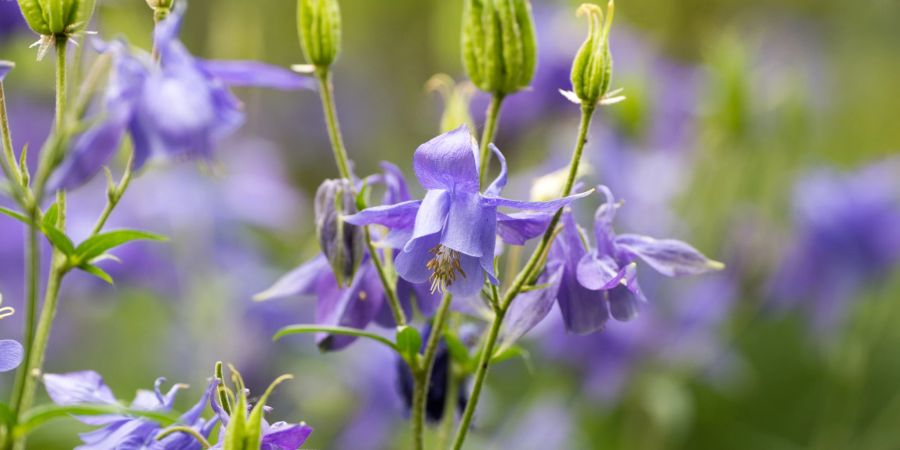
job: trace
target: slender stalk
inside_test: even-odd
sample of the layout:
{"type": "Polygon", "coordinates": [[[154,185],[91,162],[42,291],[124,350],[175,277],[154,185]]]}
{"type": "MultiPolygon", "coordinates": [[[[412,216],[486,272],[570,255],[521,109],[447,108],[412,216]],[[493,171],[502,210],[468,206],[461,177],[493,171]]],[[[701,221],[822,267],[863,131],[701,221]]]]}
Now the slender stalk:
{"type": "Polygon", "coordinates": [[[17,160],[14,151],[9,124],[4,91],[3,83],[0,81],[0,133],[2,133],[2,143],[4,156],[4,160],[2,163],[2,167],[4,174],[13,185],[13,192],[18,198],[18,194],[22,187],[21,175],[18,169],[17,160]]]}
{"type": "Polygon", "coordinates": [[[108,193],[108,198],[105,206],[92,231],[91,236],[95,236],[102,231],[111,214],[117,206],[128,188],[133,177],[133,154],[129,159],[123,176],[119,183],[112,191],[108,193]]]}
{"type": "Polygon", "coordinates": [[[493,140],[495,136],[499,119],[501,107],[504,99],[504,95],[499,93],[495,93],[487,109],[485,126],[480,144],[480,184],[482,188],[487,184],[491,154],[489,145],[493,140]]]}
{"type": "MultiPolygon", "coordinates": [[[[329,70],[320,66],[315,73],[319,88],[320,96],[334,156],[341,177],[351,181],[355,179],[350,164],[340,127],[333,95],[333,87],[329,70]]],[[[384,265],[372,240],[368,227],[365,227],[365,239],[368,251],[381,281],[394,319],[398,326],[406,325],[407,319],[400,303],[393,283],[385,270],[384,265]]]]}
{"type": "Polygon", "coordinates": [[[421,365],[413,369],[414,379],[414,386],[411,417],[413,432],[413,449],[418,450],[424,450],[424,428],[426,403],[430,380],[440,341],[448,317],[449,307],[452,301],[452,294],[445,293],[434,318],[428,340],[425,348],[421,365]]]}
{"type": "Polygon", "coordinates": [[[157,435],[156,440],[159,441],[172,434],[177,433],[184,433],[189,435],[199,443],[204,450],[211,448],[211,444],[207,441],[205,437],[196,430],[187,426],[172,426],[162,431],[157,435]]]}
{"type": "MultiPolygon", "coordinates": [[[[517,275],[513,283],[500,302],[499,307],[491,324],[481,353],[481,357],[474,378],[473,389],[459,425],[453,449],[460,450],[466,438],[487,374],[502,324],[511,303],[519,294],[527,281],[531,279],[537,269],[542,256],[550,245],[554,237],[556,228],[564,210],[560,209],[553,217],[538,246],[525,266],[517,275]]],[[[578,135],[576,143],[569,166],[569,173],[561,195],[564,197],[570,195],[576,179],[581,159],[595,109],[594,105],[582,105],[582,112],[578,135]]]]}

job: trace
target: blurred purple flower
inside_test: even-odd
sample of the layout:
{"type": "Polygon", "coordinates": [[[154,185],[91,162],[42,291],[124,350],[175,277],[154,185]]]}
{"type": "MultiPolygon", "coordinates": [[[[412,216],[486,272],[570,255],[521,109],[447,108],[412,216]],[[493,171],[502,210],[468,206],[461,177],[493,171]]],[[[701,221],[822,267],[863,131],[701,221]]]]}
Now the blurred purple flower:
{"type": "MultiPolygon", "coordinates": [[[[80,435],[84,444],[76,448],[82,450],[95,450],[121,448],[170,450],[200,450],[202,445],[192,437],[183,433],[172,434],[161,440],[156,439],[162,429],[156,422],[127,415],[112,414],[100,416],[81,416],[77,418],[85,424],[103,427],[80,435]]],[[[65,374],[46,374],[43,378],[49,396],[56,404],[63,405],[93,404],[120,405],[100,375],[92,371],[84,371],[65,374]]],[[[175,385],[165,395],[159,390],[165,378],[158,378],[154,386],[154,391],[139,390],[130,408],[137,410],[165,412],[171,411],[177,393],[184,385],[175,385]]],[[[177,423],[194,429],[204,437],[208,437],[218,420],[205,421],[201,415],[216,388],[216,382],[212,381],[206,389],[199,402],[180,417],[177,423]]]]}
{"type": "MultiPolygon", "coordinates": [[[[440,423],[445,413],[445,406],[447,401],[456,402],[456,407],[460,412],[464,411],[468,400],[468,394],[465,388],[466,380],[451,380],[459,383],[456,398],[448,398],[448,391],[452,373],[452,360],[445,339],[440,338],[427,393],[425,411],[427,420],[433,423],[440,423]]],[[[406,414],[410,413],[412,407],[414,384],[414,378],[408,363],[398,356],[394,355],[395,367],[397,374],[397,387],[406,409],[406,414]]],[[[424,351],[428,339],[432,330],[431,324],[427,324],[423,334],[423,343],[420,351],[424,351]]]]}
{"type": "Polygon", "coordinates": [[[77,138],[69,155],[51,184],[58,188],[72,189],[79,186],[94,176],[118,149],[127,130],[134,144],[134,169],[139,170],[150,157],[157,156],[190,159],[210,159],[215,143],[236,130],[245,121],[240,103],[226,86],[256,86],[280,89],[312,88],[310,81],[285,69],[249,61],[205,61],[194,58],[177,38],[180,29],[184,7],[180,7],[156,27],[154,42],[160,56],[158,67],[145,53],[134,53],[122,42],[99,43],[99,51],[112,54],[114,62],[113,72],[104,96],[102,120],[77,138]]]}
{"type": "Polygon", "coordinates": [[[347,218],[347,222],[359,225],[379,224],[394,230],[406,230],[411,233],[409,239],[396,259],[396,267],[401,277],[415,284],[430,282],[432,291],[447,290],[459,297],[470,297],[479,293],[484,285],[484,278],[495,284],[494,265],[496,238],[498,234],[503,238],[514,237],[512,244],[521,244],[543,232],[543,227],[534,227],[535,218],[501,214],[497,210],[498,206],[547,213],[545,220],[549,221],[549,215],[571,202],[588,194],[584,193],[549,202],[521,202],[498,197],[507,180],[506,161],[496,147],[491,147],[501,164],[501,174],[482,194],[479,189],[478,145],[466,127],[462,126],[456,130],[443,134],[420,146],[414,154],[414,169],[421,185],[428,190],[424,200],[403,202],[393,205],[369,208],[347,218]]]}
{"type": "Polygon", "coordinates": [[[5,372],[16,369],[22,362],[24,354],[24,350],[21,344],[18,341],[5,339],[0,341],[0,372],[5,372]]]}
{"type": "Polygon", "coordinates": [[[847,307],[855,296],[868,285],[887,275],[900,264],[900,185],[896,177],[900,159],[879,162],[852,173],[842,174],[825,168],[803,177],[796,185],[793,197],[793,234],[787,251],[772,280],[773,293],[783,306],[802,309],[807,312],[816,331],[831,334],[834,327],[839,325],[847,307]]]}
{"type": "MultiPolygon", "coordinates": [[[[321,254],[282,277],[270,288],[256,296],[257,301],[296,295],[315,295],[317,299],[316,308],[316,324],[342,326],[364,329],[373,321],[385,327],[395,327],[394,320],[385,299],[385,295],[379,276],[367,251],[349,286],[341,288],[326,258],[321,254]]],[[[409,283],[401,279],[397,284],[397,294],[407,314],[412,312],[412,296],[417,299],[419,310],[429,316],[437,306],[437,296],[430,292],[425,285],[409,283]]],[[[368,178],[370,184],[381,183],[386,187],[384,202],[402,202],[409,199],[408,189],[399,169],[388,163],[383,163],[384,174],[368,178]]],[[[341,350],[356,340],[353,336],[323,334],[317,335],[317,343],[322,350],[341,350]]],[[[389,246],[394,238],[389,234],[386,239],[389,246]]]]}
{"type": "Polygon", "coordinates": [[[550,312],[554,298],[558,302],[567,330],[572,333],[585,334],[601,330],[610,316],[619,321],[628,321],[637,316],[639,304],[647,301],[638,283],[636,260],[640,258],[657,272],[670,277],[700,274],[723,268],[722,264],[708,259],[691,246],[681,241],[667,239],[661,240],[639,235],[615,235],[612,225],[618,205],[608,187],[599,186],[607,201],[598,208],[595,217],[595,248],[589,248],[587,241],[570,213],[565,214],[562,231],[555,241],[549,255],[547,267],[537,283],[544,288],[524,293],[528,297],[513,303],[510,320],[504,331],[504,340],[507,344],[528,332],[550,312]]]}
{"type": "Polygon", "coordinates": [[[25,24],[17,2],[13,1],[0,1],[0,43],[2,43],[5,39],[16,31],[24,28],[25,24]]]}

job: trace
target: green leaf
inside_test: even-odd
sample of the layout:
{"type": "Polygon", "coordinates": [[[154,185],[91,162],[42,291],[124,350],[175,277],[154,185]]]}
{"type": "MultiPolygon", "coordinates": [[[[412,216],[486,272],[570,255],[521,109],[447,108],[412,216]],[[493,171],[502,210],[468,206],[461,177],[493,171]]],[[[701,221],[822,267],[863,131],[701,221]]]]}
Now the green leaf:
{"type": "Polygon", "coordinates": [[[397,347],[407,362],[413,363],[416,357],[419,353],[422,346],[422,338],[418,330],[413,327],[407,326],[397,327],[396,340],[397,347]]]}
{"type": "Polygon", "coordinates": [[[283,382],[294,378],[290,375],[282,375],[275,380],[267,389],[263,395],[258,399],[249,416],[246,428],[247,432],[246,442],[253,445],[253,449],[259,448],[262,438],[262,423],[264,411],[268,398],[277,386],[283,382]]]}
{"type": "Polygon", "coordinates": [[[359,192],[356,197],[355,201],[357,210],[361,211],[367,208],[369,188],[370,187],[367,181],[364,181],[362,186],[359,192]]]}
{"type": "Polygon", "coordinates": [[[79,260],[88,262],[102,255],[107,251],[130,242],[138,240],[165,241],[166,237],[151,233],[134,230],[118,230],[96,235],[82,242],[75,250],[75,255],[79,260]]]}
{"type": "Polygon", "coordinates": [[[0,213],[6,215],[22,222],[27,225],[30,225],[31,222],[29,218],[23,214],[13,210],[4,207],[0,207],[0,213]]]}
{"type": "Polygon", "coordinates": [[[132,416],[145,418],[157,422],[163,426],[169,426],[177,421],[177,417],[173,414],[166,414],[154,411],[136,410],[117,405],[95,405],[91,404],[67,405],[46,404],[35,407],[24,413],[14,432],[18,436],[23,436],[45,423],[55,419],[66,417],[71,415],[86,416],[106,415],[111,414],[132,416]]]}
{"type": "Polygon", "coordinates": [[[285,336],[295,334],[318,333],[320,332],[334,334],[346,335],[366,338],[380,343],[387,346],[402,356],[404,355],[394,342],[384,337],[355,328],[331,326],[303,325],[293,325],[281,329],[274,335],[273,340],[278,340],[285,336]]]}
{"type": "Polygon", "coordinates": [[[106,272],[97,266],[88,263],[84,263],[77,268],[81,269],[81,270],[97,277],[101,279],[111,285],[115,284],[112,277],[106,272]]]}
{"type": "Polygon", "coordinates": [[[530,353],[522,347],[516,345],[512,345],[494,354],[492,360],[492,364],[494,364],[509,360],[517,357],[521,358],[527,370],[530,372],[534,371],[531,359],[530,353]]]}
{"type": "Polygon", "coordinates": [[[67,256],[72,256],[75,251],[75,246],[71,239],[61,231],[54,226],[49,226],[45,223],[41,228],[42,231],[54,247],[67,256]]]}
{"type": "Polygon", "coordinates": [[[464,367],[467,367],[470,361],[470,357],[469,350],[457,334],[448,329],[444,334],[444,338],[451,356],[455,361],[464,367]]]}
{"type": "Polygon", "coordinates": [[[42,226],[56,227],[57,222],[58,218],[58,205],[54,202],[47,210],[43,215],[42,226]]]}

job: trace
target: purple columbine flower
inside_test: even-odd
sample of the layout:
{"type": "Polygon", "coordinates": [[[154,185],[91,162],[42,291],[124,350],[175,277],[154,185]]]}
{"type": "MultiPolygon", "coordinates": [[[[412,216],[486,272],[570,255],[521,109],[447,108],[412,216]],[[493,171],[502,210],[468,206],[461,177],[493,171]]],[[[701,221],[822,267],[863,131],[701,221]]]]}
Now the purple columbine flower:
{"type": "Polygon", "coordinates": [[[553,299],[557,299],[567,331],[578,334],[588,334],[602,329],[610,316],[619,321],[629,321],[638,314],[638,305],[647,301],[637,281],[637,260],[641,259],[659,273],[671,277],[700,274],[724,268],[723,264],[709,259],[687,243],[670,239],[659,239],[633,234],[615,235],[612,226],[616,210],[620,205],[616,203],[612,193],[606,186],[598,186],[606,197],[606,203],[599,207],[595,216],[595,231],[596,247],[590,248],[586,238],[570,213],[564,214],[562,231],[551,248],[546,268],[537,282],[543,289],[526,292],[527,299],[518,299],[511,307],[503,341],[507,343],[525,334],[549,313],[553,299]]]}
{"type": "Polygon", "coordinates": [[[841,174],[832,170],[822,169],[803,177],[796,185],[793,198],[794,233],[782,263],[775,273],[772,282],[773,293],[783,306],[796,307],[808,312],[813,329],[822,334],[834,335],[833,328],[839,325],[852,299],[868,284],[882,279],[900,264],[900,185],[896,177],[900,159],[879,162],[849,174],[841,174]]]}
{"type": "Polygon", "coordinates": [[[455,130],[441,135],[420,146],[414,154],[414,169],[419,182],[428,191],[423,201],[409,201],[387,206],[369,208],[346,218],[347,222],[359,225],[380,224],[394,231],[404,230],[409,232],[409,239],[395,259],[396,268],[402,278],[414,284],[430,283],[432,291],[448,291],[459,297],[470,297],[480,293],[486,276],[490,283],[497,283],[494,273],[494,261],[497,235],[509,243],[519,245],[543,232],[552,213],[587,193],[547,202],[523,202],[498,197],[507,180],[506,160],[496,147],[490,146],[501,164],[501,174],[482,194],[479,190],[478,145],[467,128],[463,126],[455,130]],[[498,207],[508,207],[542,214],[507,215],[497,211],[498,207]]]}
{"type": "Polygon", "coordinates": [[[312,82],[286,69],[250,61],[205,61],[193,57],[178,39],[184,8],[180,6],[155,28],[154,41],[160,58],[157,66],[145,52],[133,52],[122,42],[98,43],[98,50],[112,55],[115,64],[102,102],[103,110],[97,124],[77,137],[52,186],[59,188],[71,189],[79,186],[94,176],[118,149],[126,132],[130,134],[134,147],[134,169],[139,170],[150,157],[161,156],[183,159],[210,159],[215,142],[235,131],[245,121],[240,101],[228,90],[228,86],[253,86],[287,90],[312,88],[312,82]]]}
{"type": "MultiPolygon", "coordinates": [[[[200,450],[203,446],[192,437],[181,433],[172,434],[161,440],[156,439],[162,429],[157,422],[125,415],[112,414],[100,416],[82,416],[77,418],[83,423],[101,428],[80,435],[84,444],[75,450],[92,450],[128,448],[133,449],[185,450],[200,450]]],[[[44,383],[51,400],[60,405],[97,404],[119,405],[109,388],[98,373],[91,371],[85,371],[65,374],[45,374],[44,383]]],[[[161,377],[155,381],[154,391],[139,390],[130,407],[137,410],[166,412],[171,410],[177,393],[184,385],[175,385],[164,395],[160,389],[165,379],[161,377]]],[[[180,417],[177,424],[193,428],[204,437],[208,437],[217,422],[217,418],[207,422],[201,415],[216,388],[216,382],[212,381],[208,386],[198,403],[180,417]]]]}
{"type": "MultiPolygon", "coordinates": [[[[385,327],[396,326],[387,303],[382,283],[367,251],[348,288],[340,287],[325,256],[319,255],[280,278],[272,287],[256,296],[257,301],[299,295],[315,295],[317,299],[316,310],[316,323],[321,325],[342,326],[364,329],[373,321],[385,327]]],[[[439,300],[425,285],[410,283],[401,279],[397,284],[397,295],[407,314],[412,312],[412,296],[416,298],[419,309],[425,315],[433,314],[439,300]]],[[[384,203],[406,202],[410,198],[406,183],[397,167],[388,163],[383,163],[384,174],[369,178],[369,184],[382,183],[386,188],[384,203]]],[[[342,349],[354,342],[357,337],[322,333],[317,336],[317,342],[321,350],[333,351],[342,349]]],[[[387,246],[391,246],[398,242],[402,245],[404,237],[409,235],[400,229],[387,235],[384,240],[387,246]]]]}

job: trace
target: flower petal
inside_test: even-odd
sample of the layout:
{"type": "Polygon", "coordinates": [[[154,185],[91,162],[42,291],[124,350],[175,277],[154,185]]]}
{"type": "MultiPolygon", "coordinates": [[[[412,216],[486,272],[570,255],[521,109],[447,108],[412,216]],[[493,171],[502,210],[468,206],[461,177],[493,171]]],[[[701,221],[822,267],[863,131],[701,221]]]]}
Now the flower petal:
{"type": "Polygon", "coordinates": [[[53,177],[48,183],[52,190],[64,189],[71,190],[79,187],[97,175],[110,160],[115,152],[119,149],[125,133],[125,124],[114,120],[107,120],[86,131],[77,138],[69,154],[53,177]]]}
{"type": "Polygon", "coordinates": [[[17,368],[23,360],[24,350],[21,344],[14,340],[0,340],[0,372],[6,372],[17,368]]]}
{"type": "Polygon", "coordinates": [[[422,237],[412,240],[407,244],[405,249],[398,254],[395,260],[395,265],[398,273],[402,278],[411,283],[418,284],[426,283],[429,279],[431,272],[427,267],[427,263],[432,259],[431,250],[440,243],[440,235],[436,233],[429,236],[422,237]]]}
{"type": "Polygon", "coordinates": [[[517,245],[524,245],[527,241],[544,233],[546,230],[552,218],[552,214],[544,213],[539,213],[526,212],[509,214],[498,213],[497,231],[502,240],[508,244],[517,245]]]}
{"type": "Polygon", "coordinates": [[[53,401],[60,405],[89,404],[117,404],[116,399],[109,388],[98,373],[93,371],[83,371],[64,374],[45,374],[43,378],[44,384],[48,394],[53,401]]]}
{"type": "Polygon", "coordinates": [[[397,166],[389,162],[383,161],[380,165],[384,173],[383,178],[386,189],[383,204],[394,204],[404,202],[410,200],[411,198],[406,181],[402,172],[397,166]]]}
{"type": "Polygon", "coordinates": [[[462,126],[457,129],[441,135],[423,144],[415,151],[413,163],[415,173],[421,185],[428,190],[439,189],[463,192],[477,192],[479,188],[479,175],[477,164],[478,147],[474,139],[466,126],[462,126]]]}
{"type": "Polygon", "coordinates": [[[412,228],[416,221],[416,216],[423,201],[407,201],[397,204],[371,207],[352,215],[344,216],[344,221],[353,225],[362,226],[373,224],[383,225],[389,228],[412,228]]]}
{"type": "Polygon", "coordinates": [[[551,258],[564,261],[565,268],[561,281],[557,299],[566,329],[570,332],[578,334],[588,334],[602,329],[609,317],[608,305],[604,298],[603,293],[587,289],[578,281],[577,270],[579,263],[586,255],[587,251],[579,229],[571,213],[565,213],[562,219],[563,229],[551,250],[551,258]]]}
{"type": "Polygon", "coordinates": [[[620,284],[626,273],[627,266],[622,268],[619,267],[615,260],[608,256],[600,256],[596,249],[584,255],[577,265],[577,278],[580,284],[586,288],[592,290],[603,290],[610,289],[620,284]]]}
{"type": "Polygon", "coordinates": [[[554,212],[578,199],[583,198],[591,194],[594,191],[586,191],[581,193],[550,201],[544,202],[519,201],[498,197],[493,197],[485,196],[484,199],[487,205],[539,212],[554,212]]]}
{"type": "Polygon", "coordinates": [[[256,87],[283,90],[315,89],[315,82],[310,78],[299,75],[292,71],[281,67],[253,61],[239,61],[206,60],[198,62],[203,69],[229,86],[236,87],[256,87]]]}
{"type": "Polygon", "coordinates": [[[330,268],[327,259],[322,254],[298,267],[292,271],[284,275],[274,284],[266,290],[254,296],[254,300],[260,301],[302,294],[313,294],[320,277],[324,273],[330,273],[330,268]]]}
{"type": "Polygon", "coordinates": [[[409,248],[413,241],[419,238],[435,234],[441,231],[446,223],[451,201],[449,192],[441,190],[430,190],[426,194],[420,205],[415,219],[415,223],[412,238],[406,247],[409,248]]]}
{"type": "Polygon", "coordinates": [[[491,206],[485,206],[480,195],[469,193],[459,193],[452,198],[441,240],[442,245],[464,254],[476,257],[487,255],[493,256],[496,228],[496,208],[491,206]],[[490,238],[486,249],[484,240],[485,230],[490,238]]]}
{"type": "MultiPolygon", "coordinates": [[[[319,295],[316,307],[316,323],[322,325],[340,326],[361,329],[365,329],[372,321],[382,306],[384,298],[383,288],[374,267],[371,262],[366,262],[358,270],[350,287],[338,291],[340,295],[332,295],[334,291],[329,292],[329,295],[319,295]]],[[[346,347],[357,339],[352,336],[319,334],[317,340],[319,347],[324,351],[335,351],[346,347]]]]}
{"type": "Polygon", "coordinates": [[[597,243],[597,247],[600,254],[615,258],[617,253],[615,243],[615,234],[613,228],[613,223],[616,211],[619,205],[615,202],[615,198],[608,187],[601,185],[597,189],[604,194],[606,201],[597,210],[595,214],[595,221],[594,230],[597,243]]]}
{"type": "Polygon", "coordinates": [[[14,62],[4,60],[0,60],[0,81],[2,81],[5,77],[15,66],[14,62]]]}
{"type": "Polygon", "coordinates": [[[621,285],[610,290],[603,291],[604,295],[609,303],[610,312],[615,319],[619,321],[629,321],[637,317],[639,312],[639,303],[641,303],[641,298],[624,285],[621,285]]]}
{"type": "Polygon", "coordinates": [[[485,283],[484,272],[479,258],[466,255],[460,255],[460,265],[464,275],[460,275],[453,283],[448,286],[448,291],[457,297],[462,298],[473,297],[479,295],[485,283]]]}
{"type": "Polygon", "coordinates": [[[497,158],[500,164],[500,172],[498,176],[485,191],[485,195],[492,197],[497,197],[506,185],[508,180],[508,169],[506,160],[504,156],[494,144],[489,144],[490,150],[491,150],[497,158]]]}
{"type": "Polygon", "coordinates": [[[294,450],[301,447],[312,433],[313,429],[304,423],[296,424],[289,424],[285,422],[278,422],[271,425],[262,438],[260,450],[294,450]]]}
{"type": "Polygon", "coordinates": [[[658,272],[669,277],[700,274],[715,270],[720,270],[725,267],[721,263],[709,259],[689,244],[679,240],[667,239],[658,240],[651,237],[627,234],[617,237],[615,242],[620,247],[638,256],[658,272]]]}
{"type": "Polygon", "coordinates": [[[547,285],[543,288],[526,292],[520,295],[509,307],[501,334],[500,352],[512,345],[538,324],[549,314],[554,302],[557,298],[564,270],[564,265],[559,263],[548,266],[538,280],[538,285],[547,285]]]}

